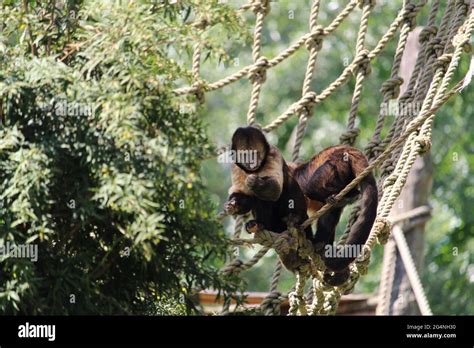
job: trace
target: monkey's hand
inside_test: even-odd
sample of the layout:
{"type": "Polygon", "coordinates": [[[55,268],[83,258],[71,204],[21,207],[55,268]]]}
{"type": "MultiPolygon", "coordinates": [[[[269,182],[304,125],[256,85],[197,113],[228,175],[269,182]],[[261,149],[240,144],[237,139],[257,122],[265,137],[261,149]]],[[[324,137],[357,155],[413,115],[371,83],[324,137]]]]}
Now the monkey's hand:
{"type": "Polygon", "coordinates": [[[265,176],[261,177],[254,174],[249,174],[246,179],[246,185],[259,199],[267,201],[277,201],[280,196],[282,188],[277,181],[273,178],[269,176],[265,176]]]}
{"type": "Polygon", "coordinates": [[[248,233],[256,233],[264,229],[264,226],[260,223],[255,220],[250,220],[245,224],[245,228],[248,233]]]}
{"type": "Polygon", "coordinates": [[[335,199],[336,195],[334,194],[332,195],[331,195],[326,199],[326,203],[330,204],[334,206],[336,206],[338,204],[338,200],[335,199]]]}
{"type": "Polygon", "coordinates": [[[337,286],[341,285],[349,279],[350,275],[350,271],[348,267],[338,271],[331,272],[327,269],[324,273],[323,278],[323,282],[329,285],[333,286],[337,286]]]}
{"type": "Polygon", "coordinates": [[[336,198],[337,194],[330,195],[326,200],[325,202],[330,204],[334,206],[335,207],[345,207],[346,205],[354,203],[357,199],[357,194],[359,193],[355,191],[355,193],[349,194],[343,197],[339,200],[336,200],[336,198]]]}

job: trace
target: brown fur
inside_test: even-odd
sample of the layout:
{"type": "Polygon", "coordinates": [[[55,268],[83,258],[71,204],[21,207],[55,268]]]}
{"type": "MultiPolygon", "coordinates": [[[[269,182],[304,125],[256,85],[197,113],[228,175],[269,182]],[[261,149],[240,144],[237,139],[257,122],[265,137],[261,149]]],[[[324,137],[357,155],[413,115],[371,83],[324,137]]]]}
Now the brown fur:
{"type": "MultiPolygon", "coordinates": [[[[332,199],[359,174],[368,166],[368,162],[361,150],[345,145],[337,145],[326,149],[312,157],[310,161],[300,164],[289,164],[290,171],[301,188],[307,200],[308,215],[314,215],[324,204],[332,199]]],[[[352,202],[360,195],[361,210],[358,218],[351,228],[346,244],[349,245],[356,244],[360,245],[365,243],[376,216],[378,197],[376,183],[373,175],[369,174],[361,182],[358,187],[350,191],[342,201],[337,203],[334,207],[318,219],[317,230],[314,240],[315,248],[319,250],[334,242],[336,225],[339,221],[344,206],[352,202]]],[[[328,270],[336,272],[332,279],[329,275],[326,279],[331,284],[336,285],[346,280],[349,274],[347,267],[356,257],[324,258],[328,270]]]]}
{"type": "MultiPolygon", "coordinates": [[[[305,197],[300,187],[291,174],[289,169],[280,152],[276,147],[270,146],[262,132],[253,127],[243,127],[236,130],[232,139],[232,150],[258,150],[258,162],[255,168],[249,166],[246,159],[232,165],[232,185],[229,191],[229,197],[225,205],[225,212],[234,215],[240,215],[252,212],[255,220],[247,221],[245,228],[250,233],[254,233],[261,229],[265,229],[277,233],[286,232],[288,222],[298,225],[302,224],[308,217],[305,197]]],[[[308,260],[301,259],[296,251],[281,259],[283,263],[290,271],[295,271],[308,260]]],[[[312,240],[312,231],[310,226],[305,229],[306,237],[312,240]]]]}
{"type": "MultiPolygon", "coordinates": [[[[272,177],[276,179],[279,185],[280,195],[283,187],[283,163],[284,161],[281,154],[278,149],[273,146],[271,146],[266,160],[263,167],[259,168],[253,173],[259,176],[268,176],[272,177]]],[[[232,185],[229,190],[229,194],[239,192],[251,196],[256,195],[247,187],[246,181],[248,174],[244,170],[234,163],[232,164],[231,173],[232,185]]]]}

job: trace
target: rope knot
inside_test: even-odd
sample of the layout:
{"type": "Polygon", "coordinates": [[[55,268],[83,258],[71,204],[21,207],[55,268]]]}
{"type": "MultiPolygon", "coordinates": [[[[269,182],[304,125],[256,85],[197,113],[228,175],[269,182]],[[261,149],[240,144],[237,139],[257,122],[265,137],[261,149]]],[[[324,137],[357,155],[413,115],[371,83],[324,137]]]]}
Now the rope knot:
{"type": "Polygon", "coordinates": [[[324,28],[320,25],[319,25],[315,27],[315,28],[310,34],[310,36],[306,39],[305,44],[308,50],[310,50],[315,49],[319,51],[322,48],[324,32],[324,28]]]}
{"type": "Polygon", "coordinates": [[[370,74],[371,72],[370,60],[369,55],[369,50],[365,49],[363,49],[358,55],[356,58],[354,63],[356,64],[352,70],[352,74],[357,74],[359,71],[366,75],[370,74]]]}
{"type": "Polygon", "coordinates": [[[269,13],[270,9],[270,5],[269,0],[253,0],[251,8],[255,15],[259,14],[257,13],[262,13],[265,15],[267,15],[269,13]]]}
{"type": "Polygon", "coordinates": [[[400,87],[403,83],[403,79],[400,77],[395,77],[397,78],[392,78],[385,81],[382,85],[380,89],[381,93],[385,96],[390,99],[395,99],[399,96],[400,92],[400,87]]]}
{"type": "Polygon", "coordinates": [[[376,156],[378,156],[378,152],[379,153],[383,152],[384,148],[383,144],[380,141],[376,140],[370,140],[366,148],[367,155],[369,155],[369,157],[376,156]]]}
{"type": "Polygon", "coordinates": [[[295,112],[300,112],[298,113],[306,112],[306,116],[309,117],[311,114],[312,109],[316,102],[317,94],[316,92],[312,91],[310,91],[303,96],[295,112]]]}
{"type": "Polygon", "coordinates": [[[396,175],[393,173],[392,173],[384,180],[383,185],[383,190],[389,189],[387,188],[391,186],[396,182],[397,178],[397,175],[396,175]]]}
{"type": "Polygon", "coordinates": [[[362,9],[367,5],[371,7],[374,7],[376,4],[376,0],[358,0],[358,6],[362,9]]]}
{"type": "Polygon", "coordinates": [[[429,41],[432,38],[437,34],[438,30],[439,29],[435,26],[425,26],[421,31],[419,35],[419,42],[421,43],[429,41]]]}
{"type": "Polygon", "coordinates": [[[366,245],[363,246],[361,255],[358,256],[355,263],[357,270],[360,270],[361,266],[363,269],[365,264],[366,268],[370,260],[371,252],[371,248],[366,245]]]}
{"type": "Polygon", "coordinates": [[[222,273],[225,274],[229,274],[234,272],[240,270],[243,265],[243,261],[239,259],[236,259],[233,261],[224,268],[222,269],[222,273]]]}
{"type": "Polygon", "coordinates": [[[344,144],[348,144],[350,145],[354,144],[355,141],[357,137],[360,133],[360,129],[356,127],[355,128],[349,129],[344,132],[340,137],[340,142],[344,144]]]}
{"type": "Polygon", "coordinates": [[[260,57],[250,69],[248,75],[249,73],[249,79],[250,79],[252,83],[264,83],[266,79],[266,72],[269,63],[267,58],[263,57],[260,57]]]}
{"type": "Polygon", "coordinates": [[[405,23],[407,23],[412,29],[416,24],[416,17],[419,9],[417,5],[411,3],[407,3],[405,7],[405,12],[403,16],[405,23]]]}
{"type": "Polygon", "coordinates": [[[444,45],[441,38],[435,37],[429,41],[428,46],[429,52],[430,50],[432,55],[433,54],[437,56],[442,53],[444,49],[444,45]]]}
{"type": "Polygon", "coordinates": [[[431,140],[428,136],[420,135],[416,138],[416,142],[420,145],[420,153],[422,154],[427,152],[430,150],[431,146],[432,145],[431,140]]]}
{"type": "Polygon", "coordinates": [[[281,293],[277,291],[273,291],[267,295],[263,300],[260,305],[266,315],[270,315],[279,314],[280,312],[280,305],[282,300],[281,295],[281,293]]]}
{"type": "Polygon", "coordinates": [[[471,51],[470,39],[470,35],[469,35],[466,33],[457,33],[453,38],[452,42],[453,46],[457,47],[458,46],[463,46],[465,52],[468,53],[471,51]]]}
{"type": "Polygon", "coordinates": [[[206,81],[205,81],[201,79],[197,79],[192,85],[192,87],[194,90],[194,94],[200,104],[203,104],[205,100],[205,92],[207,91],[208,87],[206,81]]]}
{"type": "Polygon", "coordinates": [[[383,217],[377,217],[374,224],[374,228],[378,231],[377,235],[377,239],[378,243],[383,245],[387,242],[390,235],[391,229],[391,223],[387,218],[383,217]]]}
{"type": "MultiPolygon", "coordinates": [[[[370,252],[367,257],[363,262],[359,262],[356,264],[357,270],[357,272],[361,275],[366,275],[368,272],[368,264],[370,260],[370,252]]],[[[353,285],[352,287],[347,290],[353,291],[353,285]]]]}
{"type": "Polygon", "coordinates": [[[447,53],[442,55],[437,59],[437,60],[435,64],[436,68],[437,69],[441,69],[446,70],[452,59],[452,54],[447,53]]]}

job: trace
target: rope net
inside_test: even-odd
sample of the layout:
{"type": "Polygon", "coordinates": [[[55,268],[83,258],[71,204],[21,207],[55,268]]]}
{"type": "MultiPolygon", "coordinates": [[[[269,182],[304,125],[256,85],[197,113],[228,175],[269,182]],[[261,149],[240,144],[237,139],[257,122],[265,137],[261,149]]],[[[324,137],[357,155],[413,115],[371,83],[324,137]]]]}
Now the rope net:
{"type": "MultiPolygon", "coordinates": [[[[308,120],[312,117],[314,108],[330,96],[354,75],[355,83],[346,130],[340,137],[341,143],[350,145],[354,143],[360,131],[355,125],[364,82],[371,71],[371,63],[399,33],[390,76],[381,86],[382,101],[374,132],[365,150],[370,165],[340,192],[331,203],[326,204],[300,226],[288,226],[288,230],[282,233],[261,230],[250,239],[240,238],[245,216],[237,216],[234,233],[231,243],[236,247],[258,244],[263,246],[247,263],[235,258],[221,270],[223,274],[238,273],[252,267],[272,248],[281,256],[294,251],[303,259],[309,261],[296,272],[296,284],[286,296],[277,290],[283,263],[278,260],[273,273],[269,293],[259,307],[265,315],[279,315],[281,301],[288,298],[290,303],[289,315],[314,315],[335,314],[341,295],[352,291],[360,276],[366,274],[372,250],[377,242],[383,244],[387,241],[391,231],[391,223],[388,217],[391,209],[402,189],[412,166],[417,156],[430,150],[433,121],[436,112],[450,97],[460,91],[463,85],[463,80],[449,88],[463,51],[468,51],[470,37],[474,27],[474,4],[467,0],[448,0],[439,25],[435,25],[440,8],[440,0],[431,1],[428,19],[419,36],[421,47],[414,69],[403,95],[399,96],[403,81],[399,74],[402,58],[410,32],[415,28],[417,16],[428,0],[404,0],[398,14],[385,33],[371,50],[366,45],[368,20],[376,4],[376,0],[351,0],[327,27],[318,25],[320,0],[313,0],[309,17],[309,32],[271,59],[261,56],[263,24],[271,9],[269,0],[253,0],[240,8],[240,13],[251,9],[255,15],[255,23],[252,52],[253,63],[233,74],[215,82],[207,82],[200,77],[201,47],[196,45],[192,61],[193,85],[174,90],[176,95],[195,94],[200,102],[204,101],[205,93],[220,89],[245,77],[249,78],[252,88],[246,123],[250,125],[256,124],[256,115],[261,91],[266,79],[266,71],[278,65],[304,46],[308,52],[308,59],[300,98],[284,112],[262,128],[266,133],[274,130],[293,117],[298,117],[296,136],[292,154],[292,161],[299,161],[299,153],[308,120]],[[377,168],[381,169],[378,183],[380,195],[377,217],[361,254],[350,266],[350,277],[343,285],[335,287],[324,284],[322,278],[325,268],[324,263],[301,231],[313,223],[336,204],[366,176],[377,168]],[[356,43],[355,58],[332,83],[319,93],[311,90],[310,84],[313,77],[317,58],[325,38],[333,33],[346,18],[358,8],[362,11],[356,43]],[[389,102],[398,99],[399,103],[420,103],[422,109],[417,113],[395,118],[384,139],[381,134],[385,126],[386,106],[389,102]],[[305,296],[304,289],[309,277],[312,281],[311,291],[305,296]]],[[[357,219],[360,207],[356,206],[350,213],[348,225],[339,243],[345,242],[352,223],[357,219]]],[[[228,313],[230,301],[224,304],[223,314],[228,313]]],[[[217,150],[217,156],[228,150],[226,146],[217,150]]]]}

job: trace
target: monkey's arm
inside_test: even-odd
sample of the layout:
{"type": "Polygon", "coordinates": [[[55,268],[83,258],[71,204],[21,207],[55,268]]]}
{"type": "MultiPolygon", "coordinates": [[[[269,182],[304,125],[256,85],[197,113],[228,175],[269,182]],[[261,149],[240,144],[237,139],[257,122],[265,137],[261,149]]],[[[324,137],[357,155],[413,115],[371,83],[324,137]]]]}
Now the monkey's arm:
{"type": "Polygon", "coordinates": [[[252,174],[247,176],[246,181],[247,186],[255,195],[258,198],[265,201],[272,201],[274,202],[278,200],[282,192],[282,186],[277,178],[270,176],[259,176],[252,174]]]}

